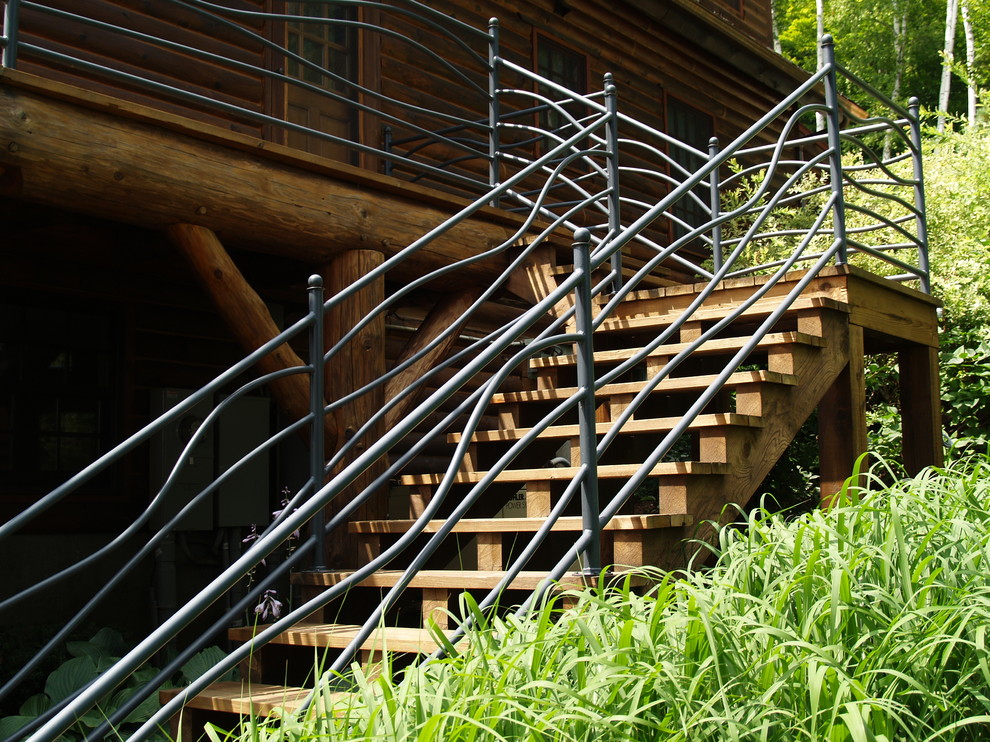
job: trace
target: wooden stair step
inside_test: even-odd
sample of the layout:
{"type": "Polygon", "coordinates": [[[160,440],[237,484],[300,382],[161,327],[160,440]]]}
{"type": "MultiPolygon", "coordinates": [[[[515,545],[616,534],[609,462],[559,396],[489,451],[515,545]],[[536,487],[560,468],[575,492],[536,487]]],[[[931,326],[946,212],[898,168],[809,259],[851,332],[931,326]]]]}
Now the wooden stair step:
{"type": "MultiPolygon", "coordinates": [[[[298,624],[278,635],[270,643],[283,645],[342,649],[347,648],[361,629],[359,625],[327,624],[298,624]]],[[[388,651],[414,653],[433,653],[439,646],[432,632],[425,629],[405,627],[381,627],[374,630],[370,636],[361,644],[360,649],[367,651],[388,651]]],[[[228,631],[228,636],[232,641],[250,642],[255,634],[267,626],[258,625],[233,628],[228,631]]]]}
{"type": "MultiPolygon", "coordinates": [[[[516,518],[487,518],[461,519],[451,530],[455,533],[506,533],[535,532],[546,523],[546,518],[538,517],[516,518]]],[[[689,525],[694,521],[689,514],[638,514],[616,516],[605,526],[604,530],[617,531],[652,530],[689,525]]],[[[417,522],[413,519],[395,520],[352,521],[348,525],[350,532],[365,534],[405,533],[417,522]]],[[[554,531],[579,532],[583,527],[582,518],[574,516],[566,516],[558,519],[554,525],[554,531]]],[[[445,520],[430,520],[424,527],[423,533],[435,533],[445,524],[445,520]]]]}
{"type": "MultiPolygon", "coordinates": [[[[421,570],[409,583],[410,588],[436,588],[458,590],[495,588],[506,575],[505,571],[479,570],[421,570]]],[[[291,580],[296,584],[325,588],[335,585],[352,575],[354,571],[325,570],[293,573],[291,580]]],[[[363,587],[389,588],[395,586],[403,574],[403,570],[380,570],[359,583],[363,587]]],[[[523,571],[511,582],[508,589],[533,591],[547,579],[546,572],[537,571],[523,571]]],[[[569,573],[556,582],[557,586],[567,589],[584,587],[586,583],[583,576],[569,573]]],[[[633,586],[645,586],[651,584],[651,579],[645,575],[634,572],[629,578],[633,586]]],[[[616,578],[623,573],[616,571],[616,578]]]]}
{"type": "MultiPolygon", "coordinates": [[[[681,309],[665,312],[656,312],[649,309],[647,302],[640,314],[632,314],[635,302],[624,302],[622,306],[630,310],[630,316],[613,317],[604,321],[596,331],[601,332],[619,332],[648,329],[653,329],[668,326],[684,315],[681,309]]],[[[849,313],[849,306],[828,297],[815,296],[798,298],[788,309],[788,313],[816,309],[829,309],[849,313]]],[[[764,318],[779,308],[781,302],[779,296],[772,299],[758,301],[740,312],[738,320],[764,318]]],[[[717,321],[727,317],[734,304],[704,306],[698,309],[688,318],[688,322],[707,321],[717,321]]]]}
{"type": "MultiPolygon", "coordinates": [[[[648,289],[663,288],[678,285],[679,281],[658,274],[654,272],[643,276],[637,285],[643,290],[648,289]]],[[[636,274],[637,270],[643,265],[643,261],[634,261],[627,256],[624,256],[621,274],[625,283],[636,274]]],[[[570,275],[574,270],[573,265],[568,264],[551,267],[551,275],[564,277],[570,275]]],[[[605,264],[595,270],[594,275],[595,280],[601,280],[611,269],[611,265],[605,264]]]]}
{"type": "MultiPolygon", "coordinates": [[[[291,712],[300,707],[311,692],[306,689],[246,681],[220,681],[212,684],[196,696],[185,702],[184,707],[194,709],[243,715],[260,716],[278,715],[283,710],[291,712]]],[[[181,688],[160,691],[160,700],[164,703],[182,692],[181,688]]],[[[342,697],[347,694],[339,693],[332,697],[342,697]]]]}
{"type": "MultiPolygon", "coordinates": [[[[580,472],[579,467],[548,467],[536,469],[508,469],[499,473],[497,481],[504,483],[520,483],[554,481],[569,481],[580,472]]],[[[728,469],[726,465],[717,463],[684,461],[686,462],[660,462],[651,469],[648,476],[657,476],[683,474],[706,475],[715,475],[727,473],[728,469]]],[[[628,478],[639,472],[640,464],[616,464],[597,467],[598,479],[628,478]]],[[[403,485],[438,485],[443,479],[445,474],[436,473],[432,474],[413,474],[400,477],[399,483],[403,485]]],[[[470,472],[460,471],[455,477],[454,482],[458,484],[469,484],[481,481],[489,473],[484,471],[470,472]]]]}
{"type": "MultiPolygon", "coordinates": [[[[500,393],[493,396],[492,402],[497,404],[504,403],[547,401],[558,401],[566,399],[577,393],[579,389],[575,387],[542,389],[514,392],[500,393]]],[[[794,375],[765,371],[744,371],[731,374],[726,381],[725,388],[731,388],[746,384],[771,383],[793,386],[799,382],[794,375]]],[[[703,376],[675,377],[665,379],[658,384],[652,393],[659,394],[678,392],[691,392],[705,389],[717,379],[716,374],[703,376]]],[[[596,397],[605,397],[610,395],[635,394],[642,390],[648,382],[639,381],[608,384],[596,390],[596,397]]]]}
{"type": "MultiPolygon", "coordinates": [[[[795,344],[814,347],[823,347],[825,343],[824,339],[807,333],[793,331],[789,332],[767,334],[759,343],[757,348],[763,350],[771,347],[795,344]]],[[[750,341],[749,336],[711,339],[692,353],[700,355],[710,355],[737,351],[750,341]]],[[[593,360],[597,363],[618,363],[628,360],[642,351],[638,348],[595,351],[593,360]]],[[[530,367],[535,369],[571,366],[576,365],[576,354],[568,354],[558,356],[538,357],[530,360],[530,367]]],[[[670,356],[676,355],[689,347],[689,343],[674,343],[661,346],[646,354],[642,358],[670,356]]]]}
{"type": "MultiPolygon", "coordinates": [[[[763,423],[762,419],[756,416],[733,413],[715,413],[700,415],[692,422],[691,429],[710,428],[725,426],[744,427],[761,427],[763,423]]],[[[621,432],[631,434],[654,433],[663,433],[669,431],[681,421],[681,417],[666,417],[668,418],[636,419],[627,421],[621,428],[621,432]]],[[[476,432],[472,437],[472,442],[489,442],[518,440],[530,432],[532,428],[516,428],[503,430],[484,430],[476,432]]],[[[575,424],[551,426],[540,432],[540,438],[573,438],[579,435],[579,426],[575,424]]],[[[614,423],[608,422],[596,423],[596,435],[604,435],[613,428],[614,423]]],[[[448,434],[448,442],[458,443],[462,437],[461,433],[448,434]]]]}
{"type": "MultiPolygon", "coordinates": [[[[710,287],[707,281],[697,279],[693,282],[681,282],[674,286],[659,288],[650,288],[634,291],[628,296],[627,301],[638,301],[669,297],[686,297],[690,300],[699,293],[710,287]]],[[[765,285],[771,277],[764,275],[751,275],[723,279],[715,288],[712,296],[718,296],[723,293],[744,290],[754,291],[756,287],[765,285]]],[[[850,265],[826,266],[818,272],[818,279],[847,275],[850,271],[850,265]]],[[[790,288],[807,274],[807,269],[794,269],[781,278],[778,285],[790,288]]]]}

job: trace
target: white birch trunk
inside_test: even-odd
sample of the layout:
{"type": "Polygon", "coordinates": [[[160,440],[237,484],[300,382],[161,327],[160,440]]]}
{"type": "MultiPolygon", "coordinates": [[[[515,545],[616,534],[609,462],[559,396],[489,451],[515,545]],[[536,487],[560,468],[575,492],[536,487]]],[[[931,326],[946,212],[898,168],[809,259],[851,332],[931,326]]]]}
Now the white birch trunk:
{"type": "Polygon", "coordinates": [[[939,95],[937,128],[938,132],[944,132],[950,92],[952,71],[951,66],[954,59],[954,44],[956,32],[956,25],[958,14],[958,0],[948,0],[946,13],[945,36],[943,49],[944,57],[939,95]]]}
{"type": "MultiPolygon", "coordinates": [[[[894,76],[890,96],[891,100],[897,103],[901,95],[907,46],[908,10],[908,0],[894,0],[892,21],[894,42],[895,60],[894,76]]],[[[888,160],[891,154],[892,138],[889,131],[884,139],[883,159],[888,160]]]]}
{"type": "MultiPolygon", "coordinates": [[[[823,49],[821,43],[822,38],[825,32],[824,25],[824,0],[816,0],[816,31],[818,43],[817,46],[817,61],[816,70],[821,70],[824,62],[823,49]]],[[[816,113],[816,126],[818,131],[823,131],[825,128],[825,119],[823,113],[816,113]]]]}
{"type": "Polygon", "coordinates": [[[966,46],[967,96],[967,121],[969,126],[975,126],[977,117],[977,89],[974,77],[975,63],[975,35],[971,19],[969,0],[960,0],[960,8],[962,16],[966,46]]]}

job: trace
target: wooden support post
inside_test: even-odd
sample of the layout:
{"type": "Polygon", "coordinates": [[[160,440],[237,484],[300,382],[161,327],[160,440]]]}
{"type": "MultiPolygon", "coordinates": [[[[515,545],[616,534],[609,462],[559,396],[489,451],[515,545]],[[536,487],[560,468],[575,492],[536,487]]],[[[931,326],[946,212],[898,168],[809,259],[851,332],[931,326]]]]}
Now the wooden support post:
{"type": "Polygon", "coordinates": [[[544,518],[550,513],[551,507],[551,492],[549,482],[530,482],[526,484],[526,517],[531,518],[544,518]]]}
{"type": "Polygon", "coordinates": [[[428,485],[414,485],[410,487],[409,502],[409,509],[406,517],[416,519],[422,516],[432,496],[432,486],[428,485]]]}
{"type": "MultiPolygon", "coordinates": [[[[557,288],[558,283],[553,271],[556,262],[554,246],[545,244],[531,251],[518,270],[512,272],[506,284],[508,290],[526,301],[536,304],[557,288]]],[[[549,313],[559,317],[573,306],[573,296],[569,294],[556,304],[549,313]]]]}
{"type": "MultiPolygon", "coordinates": [[[[481,288],[471,288],[445,297],[434,306],[424,320],[419,329],[409,340],[396,361],[397,366],[417,354],[439,337],[444,331],[453,326],[452,331],[432,349],[398,375],[387,382],[385,390],[385,400],[390,401],[411,384],[448,356],[467,320],[465,313],[481,294],[481,288]]],[[[405,417],[420,395],[413,392],[388,411],[385,426],[390,427],[405,417]]]]}
{"type": "MultiPolygon", "coordinates": [[[[240,272],[214,232],[204,227],[188,224],[172,224],[166,230],[167,237],[188,261],[201,285],[205,288],[226,325],[246,353],[253,351],[276,336],[280,331],[262,300],[240,272]]],[[[309,414],[309,384],[307,374],[299,374],[272,381],[270,387],[276,402],[291,419],[296,420],[309,414]]],[[[283,345],[258,362],[258,369],[263,374],[288,368],[306,365],[288,345],[283,345]]],[[[327,416],[325,436],[328,448],[332,448],[336,440],[336,431],[332,417],[327,416]]]]}
{"type": "Polygon", "coordinates": [[[898,357],[900,385],[902,432],[902,455],[905,469],[909,475],[914,475],[927,466],[941,466],[944,462],[944,452],[942,442],[942,422],[937,348],[912,344],[901,350],[898,357]]]}
{"type": "Polygon", "coordinates": [[[704,331],[703,325],[701,321],[694,320],[690,320],[683,323],[679,332],[679,341],[682,343],[690,343],[700,338],[704,331]]]}
{"type": "Polygon", "coordinates": [[[477,444],[469,444],[462,460],[461,471],[467,473],[471,473],[479,471],[478,456],[478,448],[477,444]]]}
{"type": "Polygon", "coordinates": [[[629,406],[635,397],[633,394],[611,394],[607,399],[607,405],[609,421],[618,419],[629,406]]]}
{"type": "Polygon", "coordinates": [[[484,571],[499,571],[503,569],[503,554],[502,533],[498,532],[480,533],[477,536],[477,561],[478,569],[484,571]]]}
{"type": "Polygon", "coordinates": [[[730,448],[727,440],[728,434],[726,430],[718,428],[712,429],[701,429],[698,433],[698,460],[704,462],[716,462],[725,463],[729,461],[729,452],[730,448]]]}
{"type": "Polygon", "coordinates": [[[559,380],[559,369],[555,368],[544,368],[537,371],[536,382],[536,388],[539,390],[549,390],[558,388],[561,384],[559,380]]]}
{"type": "Polygon", "coordinates": [[[867,440],[865,406],[864,361],[863,328],[851,323],[848,327],[849,338],[848,353],[849,361],[819,403],[819,425],[820,481],[822,502],[827,505],[851,474],[856,458],[867,450],[867,440]]]}
{"type": "Polygon", "coordinates": [[[638,567],[658,564],[661,557],[661,544],[662,538],[657,532],[631,530],[633,531],[616,531],[612,533],[613,541],[613,558],[615,566],[628,567],[638,567]]]}
{"type": "MultiPolygon", "coordinates": [[[[349,341],[326,365],[326,389],[329,400],[337,400],[382,376],[385,371],[385,340],[384,315],[380,313],[349,341]]],[[[384,300],[384,281],[380,278],[332,308],[328,313],[325,324],[327,349],[332,347],[384,300]]],[[[365,250],[352,250],[335,257],[323,270],[325,283],[331,296],[336,295],[382,264],[384,257],[380,252],[365,250]]],[[[381,410],[384,402],[384,389],[380,386],[349,403],[338,411],[336,416],[342,441],[349,441],[372,415],[381,410]]],[[[341,529],[329,539],[329,564],[333,567],[358,567],[363,557],[357,538],[341,529]]],[[[328,506],[328,518],[349,502],[371,483],[384,469],[384,462],[379,462],[365,471],[328,506]]],[[[387,517],[387,487],[382,487],[354,512],[352,520],[383,519],[387,517]]],[[[358,441],[349,460],[363,453],[369,445],[385,432],[385,422],[381,421],[358,441]]],[[[343,461],[340,468],[349,462],[343,461]]]]}
{"type": "Polygon", "coordinates": [[[450,594],[448,588],[423,588],[422,593],[421,617],[423,627],[428,628],[433,622],[441,629],[447,629],[449,625],[448,603],[450,594]]]}

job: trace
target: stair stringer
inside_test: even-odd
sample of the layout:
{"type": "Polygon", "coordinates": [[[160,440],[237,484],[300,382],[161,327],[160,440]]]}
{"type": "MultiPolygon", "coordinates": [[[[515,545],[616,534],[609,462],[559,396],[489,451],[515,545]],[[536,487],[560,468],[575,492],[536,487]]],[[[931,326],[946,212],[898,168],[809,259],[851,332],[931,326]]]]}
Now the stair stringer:
{"type": "Polygon", "coordinates": [[[688,498],[682,507],[693,515],[694,525],[665,531],[659,551],[661,564],[688,564],[704,543],[715,543],[718,528],[738,518],[738,508],[745,507],[775,464],[788,447],[799,430],[836,382],[850,361],[850,326],[847,306],[832,303],[831,308],[803,311],[798,318],[799,330],[822,336],[825,341],[823,348],[794,348],[784,358],[771,362],[771,370],[794,375],[798,382],[791,386],[769,385],[736,394],[736,412],[762,417],[763,425],[729,441],[725,451],[727,470],[722,476],[709,478],[688,490],[688,498]]]}

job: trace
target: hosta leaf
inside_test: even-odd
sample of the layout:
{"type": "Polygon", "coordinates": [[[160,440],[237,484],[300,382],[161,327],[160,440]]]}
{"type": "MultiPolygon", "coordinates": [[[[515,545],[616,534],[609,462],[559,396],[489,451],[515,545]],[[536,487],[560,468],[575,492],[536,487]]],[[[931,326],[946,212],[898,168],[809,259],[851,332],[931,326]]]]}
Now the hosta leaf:
{"type": "Polygon", "coordinates": [[[27,699],[20,707],[19,711],[20,715],[35,716],[41,715],[51,707],[51,699],[45,694],[35,694],[27,699]]]}
{"type": "Polygon", "coordinates": [[[96,665],[90,657],[83,656],[72,658],[64,663],[49,675],[45,685],[45,692],[53,702],[61,701],[96,678],[98,674],[96,665]]]}

